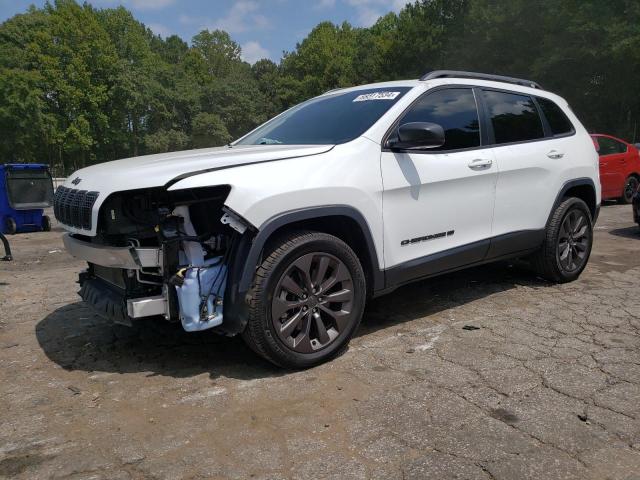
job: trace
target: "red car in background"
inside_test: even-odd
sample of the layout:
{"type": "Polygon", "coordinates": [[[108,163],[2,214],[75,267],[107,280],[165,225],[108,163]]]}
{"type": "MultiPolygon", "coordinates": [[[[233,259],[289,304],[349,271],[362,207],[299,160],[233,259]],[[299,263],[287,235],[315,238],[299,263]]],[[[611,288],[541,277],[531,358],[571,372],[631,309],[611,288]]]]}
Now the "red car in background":
{"type": "Polygon", "coordinates": [[[630,204],[640,182],[640,154],[637,147],[613,136],[601,134],[592,134],[592,138],[599,155],[600,177],[603,200],[612,199],[618,199],[621,203],[630,204]]]}

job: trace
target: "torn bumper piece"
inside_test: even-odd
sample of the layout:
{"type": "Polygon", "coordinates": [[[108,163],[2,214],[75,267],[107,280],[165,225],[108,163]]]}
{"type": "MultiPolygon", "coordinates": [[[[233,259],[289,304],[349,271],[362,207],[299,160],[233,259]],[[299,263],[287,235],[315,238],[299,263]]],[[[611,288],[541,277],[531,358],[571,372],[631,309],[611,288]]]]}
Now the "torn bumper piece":
{"type": "Polygon", "coordinates": [[[131,326],[131,320],[128,315],[126,301],[124,296],[110,288],[101,280],[89,276],[88,272],[81,272],[79,279],[81,287],[78,293],[85,303],[87,304],[100,316],[118,323],[131,326]]]}
{"type": "Polygon", "coordinates": [[[85,303],[91,307],[99,316],[120,324],[132,326],[132,319],[168,314],[168,302],[165,295],[135,298],[127,298],[126,294],[113,287],[103,280],[90,275],[88,271],[80,272],[79,281],[81,287],[78,293],[85,303]]]}

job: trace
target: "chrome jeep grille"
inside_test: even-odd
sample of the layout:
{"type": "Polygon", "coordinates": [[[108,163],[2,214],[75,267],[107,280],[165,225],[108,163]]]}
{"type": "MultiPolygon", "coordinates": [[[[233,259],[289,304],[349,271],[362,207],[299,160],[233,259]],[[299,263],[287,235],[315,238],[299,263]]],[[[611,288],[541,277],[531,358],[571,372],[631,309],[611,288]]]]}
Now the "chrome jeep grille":
{"type": "Polygon", "coordinates": [[[92,230],[92,210],[99,193],[94,191],[78,190],[67,188],[62,186],[57,188],[54,198],[54,213],[56,218],[60,223],[77,228],[87,230],[92,230]]]}

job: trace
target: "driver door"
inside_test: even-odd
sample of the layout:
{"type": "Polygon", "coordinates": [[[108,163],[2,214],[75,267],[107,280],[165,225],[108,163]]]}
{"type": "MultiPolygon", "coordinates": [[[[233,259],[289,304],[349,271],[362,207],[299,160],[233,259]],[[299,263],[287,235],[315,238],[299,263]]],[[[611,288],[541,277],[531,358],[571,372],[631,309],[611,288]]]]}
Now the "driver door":
{"type": "Polygon", "coordinates": [[[383,184],[384,254],[388,281],[395,284],[480,261],[486,254],[491,236],[496,184],[498,170],[491,148],[481,141],[481,125],[475,93],[472,87],[455,86],[427,92],[404,113],[389,135],[392,140],[399,125],[412,122],[431,122],[441,125],[445,133],[445,143],[440,147],[424,150],[406,150],[394,151],[384,147],[381,157],[383,184]]]}

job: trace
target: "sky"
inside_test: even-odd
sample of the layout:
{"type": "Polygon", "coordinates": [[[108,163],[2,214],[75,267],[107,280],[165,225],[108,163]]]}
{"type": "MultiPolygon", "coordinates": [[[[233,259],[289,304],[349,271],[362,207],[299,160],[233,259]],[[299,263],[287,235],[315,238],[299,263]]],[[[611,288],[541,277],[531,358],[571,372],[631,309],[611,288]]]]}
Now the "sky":
{"type": "MultiPolygon", "coordinates": [[[[339,24],[346,20],[354,26],[370,26],[381,16],[391,11],[397,12],[410,0],[195,0],[87,0],[98,9],[123,5],[134,13],[135,17],[156,33],[164,37],[175,33],[187,41],[203,29],[221,29],[227,31],[235,41],[241,45],[243,59],[251,64],[262,58],[269,58],[277,62],[281,57],[283,51],[291,51],[319,22],[327,20],[339,24]]],[[[40,8],[46,0],[0,0],[0,22],[26,10],[32,4],[40,8]]]]}

